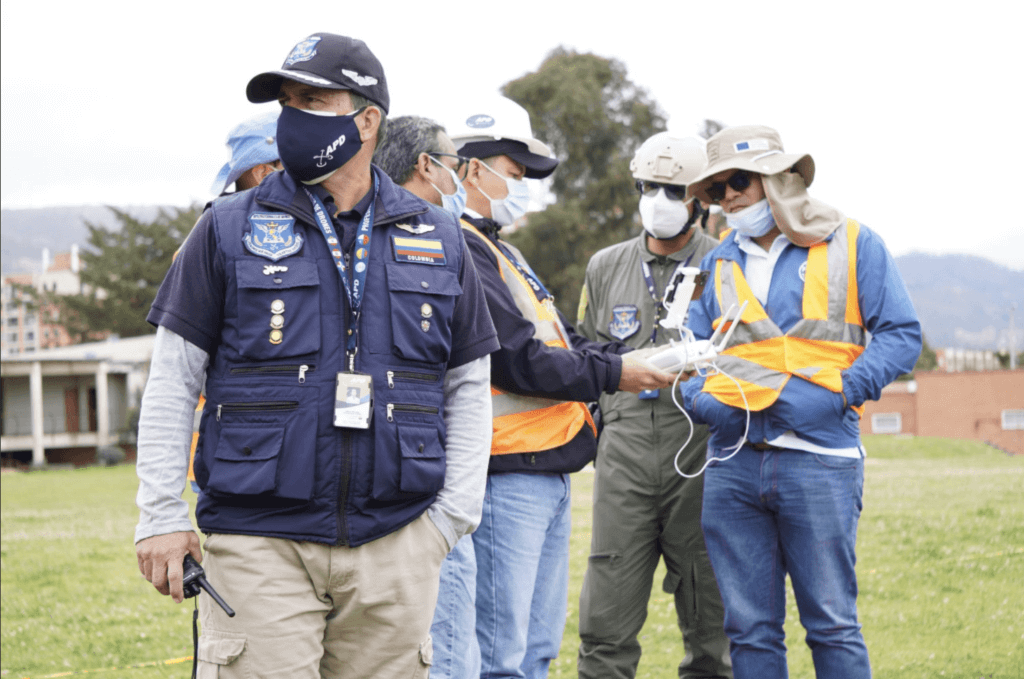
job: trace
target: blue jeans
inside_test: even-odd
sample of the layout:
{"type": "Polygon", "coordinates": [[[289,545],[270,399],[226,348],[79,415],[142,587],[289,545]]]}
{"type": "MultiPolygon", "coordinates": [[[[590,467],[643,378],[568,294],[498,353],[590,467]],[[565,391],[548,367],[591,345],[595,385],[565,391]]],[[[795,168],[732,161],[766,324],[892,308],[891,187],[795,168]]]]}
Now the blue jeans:
{"type": "Polygon", "coordinates": [[[865,679],[872,676],[856,610],[855,544],[857,524],[862,509],[863,459],[843,458],[790,450],[756,451],[745,445],[734,458],[710,465],[705,473],[702,523],[707,549],[725,606],[725,627],[736,679],[787,678],[783,624],[785,616],[785,574],[789,573],[818,679],[848,678],[865,679]]]}
{"type": "Polygon", "coordinates": [[[549,664],[558,654],[565,624],[567,603],[569,540],[571,525],[570,480],[567,474],[508,473],[489,475],[481,525],[472,536],[477,560],[477,630],[481,659],[481,678],[486,679],[501,677],[541,679],[547,676],[549,664]]]}
{"type": "Polygon", "coordinates": [[[441,565],[439,594],[430,630],[433,641],[433,659],[430,671],[430,679],[464,679],[480,676],[480,655],[476,635],[476,557],[471,534],[460,539],[441,565]]]}

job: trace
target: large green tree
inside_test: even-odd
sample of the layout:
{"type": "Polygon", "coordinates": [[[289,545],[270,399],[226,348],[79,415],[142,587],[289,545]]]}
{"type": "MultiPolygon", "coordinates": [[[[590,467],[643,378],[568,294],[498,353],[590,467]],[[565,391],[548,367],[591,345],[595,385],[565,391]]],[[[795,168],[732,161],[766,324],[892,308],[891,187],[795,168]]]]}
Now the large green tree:
{"type": "Polygon", "coordinates": [[[638,197],[628,165],[639,145],[650,136],[665,129],[666,117],[646,90],[629,80],[625,65],[620,61],[558,47],[547,56],[538,70],[503,85],[503,93],[529,111],[535,136],[549,144],[561,162],[552,177],[551,188],[555,201],[543,211],[529,214],[528,226],[508,237],[520,249],[554,295],[557,305],[569,319],[574,319],[587,262],[597,250],[635,235],[639,230],[638,197]]]}
{"type": "Polygon", "coordinates": [[[176,251],[197,220],[202,207],[194,206],[189,208],[175,208],[170,212],[161,209],[154,221],[144,222],[117,208],[109,207],[120,224],[120,228],[110,228],[86,222],[89,232],[88,245],[82,249],[81,294],[53,298],[60,310],[58,323],[64,326],[76,342],[101,338],[111,333],[127,338],[153,332],[145,317],[176,251]]]}

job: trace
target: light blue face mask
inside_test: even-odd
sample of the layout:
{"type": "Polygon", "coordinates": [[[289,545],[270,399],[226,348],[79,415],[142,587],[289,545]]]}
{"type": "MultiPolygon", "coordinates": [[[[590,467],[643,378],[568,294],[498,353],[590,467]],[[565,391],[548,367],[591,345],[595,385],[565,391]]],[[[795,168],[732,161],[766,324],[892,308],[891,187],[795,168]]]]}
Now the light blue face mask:
{"type": "Polygon", "coordinates": [[[442,192],[437,186],[430,182],[431,186],[437,190],[441,197],[442,203],[442,208],[452,214],[458,223],[465,211],[467,196],[466,190],[453,170],[437,160],[432,156],[428,155],[428,158],[442,168],[448,171],[456,188],[456,192],[452,195],[448,195],[442,192]]]}
{"type": "Polygon", "coordinates": [[[725,215],[728,227],[747,237],[754,238],[766,235],[774,227],[776,223],[768,202],[767,197],[735,213],[725,215]]]}
{"type": "Polygon", "coordinates": [[[481,193],[489,199],[491,207],[491,218],[502,226],[509,226],[526,213],[529,204],[530,196],[529,187],[525,180],[518,180],[502,176],[486,164],[481,163],[491,172],[506,182],[508,189],[508,195],[503,199],[497,200],[492,198],[481,189],[481,193]]]}

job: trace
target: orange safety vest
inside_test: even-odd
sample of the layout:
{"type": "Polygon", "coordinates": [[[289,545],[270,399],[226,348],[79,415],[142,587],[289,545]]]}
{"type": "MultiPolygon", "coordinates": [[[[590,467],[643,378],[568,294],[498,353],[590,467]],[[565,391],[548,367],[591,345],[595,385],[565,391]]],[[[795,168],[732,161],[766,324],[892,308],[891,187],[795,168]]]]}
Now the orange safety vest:
{"type": "MultiPolygon", "coordinates": [[[[564,445],[573,439],[586,423],[597,435],[596,428],[588,409],[583,403],[524,396],[503,391],[491,385],[493,416],[492,455],[532,452],[548,450],[564,445]]],[[[567,335],[550,297],[542,301],[538,300],[532,286],[504,252],[472,225],[463,220],[462,227],[477,236],[490,247],[498,262],[501,275],[522,315],[535,326],[534,337],[549,346],[569,350],[567,335]]],[[[505,243],[523,268],[530,269],[525,259],[517,249],[505,243]]]]}
{"type": "Polygon", "coordinates": [[[201,394],[194,412],[193,426],[193,430],[190,449],[190,456],[187,477],[189,481],[196,481],[193,467],[195,455],[199,438],[199,433],[201,418],[206,400],[205,396],[201,394]]]}
{"type": "MultiPolygon", "coordinates": [[[[784,386],[792,376],[797,376],[837,393],[842,391],[841,371],[850,367],[866,346],[866,335],[859,307],[856,271],[857,253],[856,245],[860,224],[849,218],[846,224],[838,229],[830,240],[808,248],[802,305],[802,319],[784,334],[770,318],[753,294],[738,263],[720,259],[715,262],[716,293],[720,311],[747,301],[748,305],[727,347],[715,362],[722,372],[706,378],[703,390],[724,404],[739,408],[748,407],[752,411],[763,411],[778,399],[784,386]]],[[[712,323],[716,329],[722,321],[721,316],[712,323]]]]}

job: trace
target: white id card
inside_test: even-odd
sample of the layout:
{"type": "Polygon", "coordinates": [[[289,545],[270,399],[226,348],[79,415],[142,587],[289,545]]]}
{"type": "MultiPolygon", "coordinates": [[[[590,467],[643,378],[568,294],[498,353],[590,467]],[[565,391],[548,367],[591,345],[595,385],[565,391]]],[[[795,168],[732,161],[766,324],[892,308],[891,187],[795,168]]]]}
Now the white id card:
{"type": "Polygon", "coordinates": [[[355,373],[338,373],[336,379],[336,392],[334,412],[334,426],[339,428],[368,429],[371,422],[373,405],[372,400],[372,377],[368,375],[355,373]]]}

